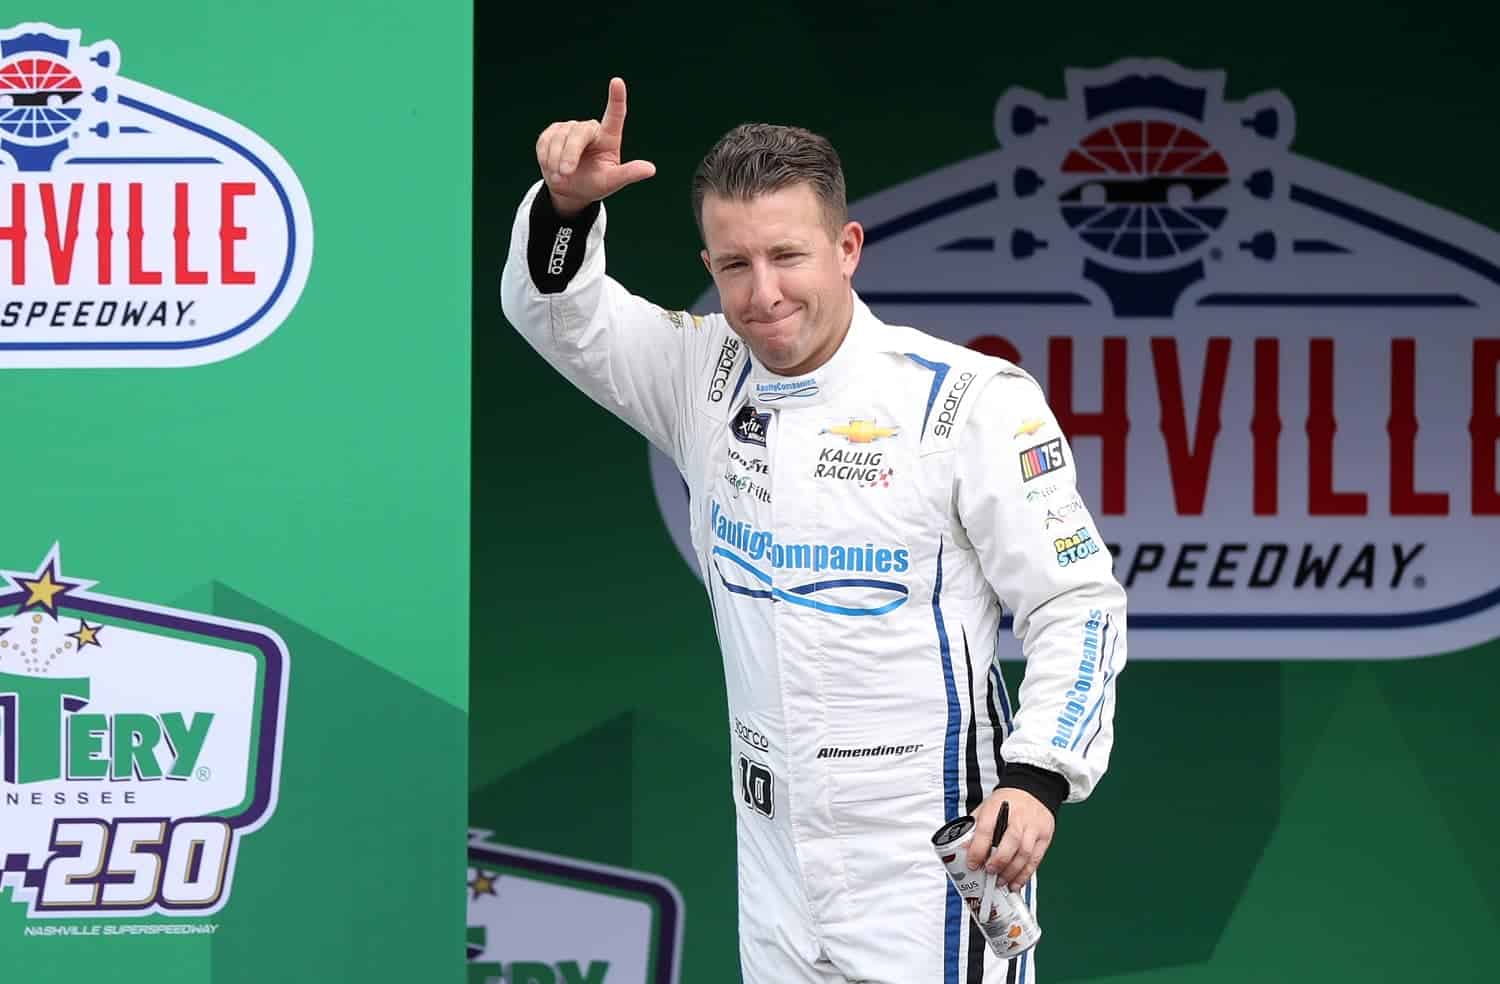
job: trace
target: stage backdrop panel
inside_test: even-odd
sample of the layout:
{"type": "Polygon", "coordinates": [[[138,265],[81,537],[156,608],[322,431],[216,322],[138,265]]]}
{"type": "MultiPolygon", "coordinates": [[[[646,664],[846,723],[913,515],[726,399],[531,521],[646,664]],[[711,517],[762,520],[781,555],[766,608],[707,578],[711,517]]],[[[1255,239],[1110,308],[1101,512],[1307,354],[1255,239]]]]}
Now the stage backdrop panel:
{"type": "MultiPolygon", "coordinates": [[[[697,571],[682,557],[681,485],[633,432],[565,384],[503,322],[496,287],[515,204],[536,175],[533,141],[546,123],[600,113],[610,74],[630,83],[625,155],[655,161],[658,175],[610,200],[609,271],[635,291],[670,309],[715,307],[687,197],[692,168],[718,135],[746,119],[802,124],[828,134],[844,158],[852,211],[869,236],[856,286],[882,315],[1021,359],[1065,415],[1088,499],[1132,597],[1131,668],[1120,680],[1116,761],[1090,804],[1065,808],[1041,877],[1039,970],[1048,981],[1219,982],[1259,977],[1477,980],[1500,913],[1500,797],[1484,776],[1498,734],[1486,695],[1499,683],[1496,643],[1496,339],[1500,334],[1500,205],[1494,193],[1492,22],[1458,24],[1420,4],[1261,4],[1224,7],[1172,4],[948,4],[918,13],[896,3],[723,10],[670,4],[585,17],[564,11],[478,12],[477,61],[475,579],[471,821],[494,842],[667,878],[683,896],[683,981],[737,980],[732,752],[719,653],[697,571]]],[[[1021,674],[1009,636],[1001,650],[1012,689],[1021,674]]]]}
{"type": "Polygon", "coordinates": [[[0,26],[0,383],[15,423],[4,470],[8,521],[0,547],[0,967],[24,981],[460,980],[467,679],[471,9],[469,3],[269,3],[250,4],[60,2],[10,8],[0,26]]]}

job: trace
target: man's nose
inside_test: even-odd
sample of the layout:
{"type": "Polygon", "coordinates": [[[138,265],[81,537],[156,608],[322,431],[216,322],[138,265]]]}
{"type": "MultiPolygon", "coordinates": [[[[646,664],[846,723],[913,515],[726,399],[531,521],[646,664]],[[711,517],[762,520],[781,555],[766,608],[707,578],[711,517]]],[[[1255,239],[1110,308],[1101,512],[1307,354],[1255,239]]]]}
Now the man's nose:
{"type": "Polygon", "coordinates": [[[751,294],[752,306],[760,313],[770,313],[782,298],[776,273],[769,264],[756,264],[752,271],[751,294]]]}

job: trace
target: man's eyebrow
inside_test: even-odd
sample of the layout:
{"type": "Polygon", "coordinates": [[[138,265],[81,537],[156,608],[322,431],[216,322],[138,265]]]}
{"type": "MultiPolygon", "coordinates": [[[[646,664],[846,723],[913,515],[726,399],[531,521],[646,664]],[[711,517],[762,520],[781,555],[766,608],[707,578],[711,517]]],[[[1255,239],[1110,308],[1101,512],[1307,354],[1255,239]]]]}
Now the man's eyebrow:
{"type": "MultiPolygon", "coordinates": [[[[767,248],[766,252],[771,254],[791,251],[804,252],[809,248],[806,242],[788,239],[774,243],[767,248]]],[[[735,259],[745,259],[745,254],[738,250],[726,250],[720,254],[709,250],[710,260],[715,263],[735,259]]]]}

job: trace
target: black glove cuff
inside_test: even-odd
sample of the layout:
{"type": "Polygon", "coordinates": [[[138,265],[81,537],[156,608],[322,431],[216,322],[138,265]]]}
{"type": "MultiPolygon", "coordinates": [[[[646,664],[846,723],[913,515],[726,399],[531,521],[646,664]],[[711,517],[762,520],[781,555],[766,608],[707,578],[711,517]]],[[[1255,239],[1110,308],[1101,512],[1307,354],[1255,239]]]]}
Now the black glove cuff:
{"type": "Polygon", "coordinates": [[[529,217],[530,229],[527,250],[528,269],[539,293],[554,294],[563,292],[582,266],[588,234],[601,211],[601,203],[596,201],[577,215],[565,220],[557,212],[545,184],[534,198],[529,217]]]}
{"type": "Polygon", "coordinates": [[[1044,804],[1055,817],[1060,806],[1069,793],[1069,783],[1062,775],[1039,767],[1025,764],[1006,763],[1000,781],[994,789],[1013,788],[1027,792],[1044,804]]]}

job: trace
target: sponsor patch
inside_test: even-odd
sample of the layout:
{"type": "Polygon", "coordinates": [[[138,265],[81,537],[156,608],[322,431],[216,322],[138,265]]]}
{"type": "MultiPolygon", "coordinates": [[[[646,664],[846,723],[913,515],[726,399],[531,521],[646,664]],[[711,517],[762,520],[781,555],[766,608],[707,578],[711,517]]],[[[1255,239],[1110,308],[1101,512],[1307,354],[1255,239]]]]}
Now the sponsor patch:
{"type": "Polygon", "coordinates": [[[725,390],[728,386],[731,373],[739,354],[739,340],[733,337],[726,337],[722,345],[711,380],[707,396],[710,402],[717,403],[723,400],[725,390]]]}
{"type": "Polygon", "coordinates": [[[819,394],[820,390],[816,377],[807,377],[797,380],[780,380],[769,382],[759,382],[754,385],[757,399],[764,403],[776,402],[788,399],[808,399],[819,394]]]}
{"type": "Polygon", "coordinates": [[[1057,538],[1053,541],[1058,566],[1066,567],[1099,552],[1099,545],[1086,528],[1079,528],[1070,536],[1057,538]]]}
{"type": "Polygon", "coordinates": [[[1026,501],[1031,502],[1049,498],[1054,495],[1059,491],[1059,486],[1054,483],[1048,483],[1037,487],[1027,492],[1026,501]]]}
{"type": "Polygon", "coordinates": [[[1065,463],[1060,437],[1053,439],[1020,452],[1019,457],[1023,481],[1030,481],[1040,476],[1064,467],[1065,463]]]}
{"type": "Polygon", "coordinates": [[[762,447],[766,447],[766,435],[770,417],[769,412],[756,412],[752,406],[746,404],[730,422],[730,431],[733,438],[741,443],[762,447]]]}
{"type": "Polygon", "coordinates": [[[1081,498],[1075,494],[1071,500],[1064,504],[1053,507],[1048,507],[1044,520],[1044,528],[1050,530],[1055,526],[1068,523],[1068,518],[1084,508],[1081,498]]]}
{"type": "Polygon", "coordinates": [[[816,757],[820,759],[831,759],[877,757],[912,754],[924,747],[921,743],[910,745],[881,745],[866,747],[849,748],[832,746],[820,748],[816,757]]]}
{"type": "Polygon", "coordinates": [[[739,764],[740,784],[742,797],[747,806],[769,819],[774,818],[775,803],[774,788],[774,777],[770,769],[762,763],[753,761],[742,755],[738,759],[739,764]]]}
{"type": "Polygon", "coordinates": [[[868,487],[883,479],[888,479],[892,469],[882,466],[885,460],[884,452],[841,448],[822,448],[812,473],[813,478],[853,482],[868,487]]]}
{"type": "Polygon", "coordinates": [[[737,716],[733,721],[733,727],[736,737],[752,747],[762,751],[768,751],[770,747],[769,738],[763,733],[744,724],[737,716]]]}
{"type": "Polygon", "coordinates": [[[974,373],[965,371],[960,374],[948,391],[939,410],[938,418],[933,432],[940,437],[948,437],[956,420],[960,406],[974,378],[974,373]]]}
{"type": "Polygon", "coordinates": [[[850,443],[859,444],[870,443],[899,435],[900,426],[883,427],[878,425],[875,419],[852,418],[846,423],[823,429],[819,434],[832,434],[842,437],[850,443]]]}
{"type": "Polygon", "coordinates": [[[1019,438],[1025,436],[1032,436],[1044,426],[1044,421],[1040,419],[1032,419],[1023,422],[1014,433],[1013,438],[1019,438]]]}

